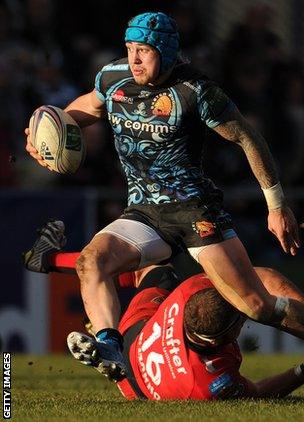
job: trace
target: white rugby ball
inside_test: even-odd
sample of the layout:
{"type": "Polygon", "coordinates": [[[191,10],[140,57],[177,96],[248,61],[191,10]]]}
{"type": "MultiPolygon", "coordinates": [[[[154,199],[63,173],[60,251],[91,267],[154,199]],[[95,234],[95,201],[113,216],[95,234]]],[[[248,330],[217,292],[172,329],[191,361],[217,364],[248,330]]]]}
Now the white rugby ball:
{"type": "Polygon", "coordinates": [[[31,141],[33,145],[52,170],[62,174],[72,174],[77,172],[81,165],[85,157],[85,144],[80,127],[68,113],[57,107],[48,105],[44,105],[35,110],[31,117],[29,126],[31,141]]]}

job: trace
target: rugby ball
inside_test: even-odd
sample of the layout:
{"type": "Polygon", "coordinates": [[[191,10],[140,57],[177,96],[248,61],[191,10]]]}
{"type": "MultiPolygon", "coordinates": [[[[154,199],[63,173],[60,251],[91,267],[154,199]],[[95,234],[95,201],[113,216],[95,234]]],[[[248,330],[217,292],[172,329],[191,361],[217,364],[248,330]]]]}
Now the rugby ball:
{"type": "Polygon", "coordinates": [[[72,174],[77,172],[81,165],[85,157],[85,144],[80,127],[68,113],[57,107],[48,105],[44,105],[35,110],[30,119],[29,127],[31,140],[33,145],[52,170],[62,174],[72,174]]]}

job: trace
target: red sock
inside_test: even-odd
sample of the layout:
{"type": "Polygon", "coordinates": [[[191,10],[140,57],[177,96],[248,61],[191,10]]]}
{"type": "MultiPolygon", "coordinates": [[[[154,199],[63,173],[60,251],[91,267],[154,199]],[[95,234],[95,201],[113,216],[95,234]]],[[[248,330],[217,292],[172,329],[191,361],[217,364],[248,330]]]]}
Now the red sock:
{"type": "Polygon", "coordinates": [[[49,258],[50,271],[52,272],[69,273],[76,274],[76,272],[75,267],[77,258],[80,256],[80,252],[56,252],[51,254],[50,254],[48,260],[49,258]]]}
{"type": "MultiPolygon", "coordinates": [[[[80,252],[55,252],[50,254],[48,258],[49,260],[50,272],[68,273],[72,274],[76,274],[75,266],[77,258],[80,256],[80,252]]],[[[135,283],[134,272],[128,272],[122,273],[119,277],[119,283],[120,287],[135,287],[135,283]]]]}

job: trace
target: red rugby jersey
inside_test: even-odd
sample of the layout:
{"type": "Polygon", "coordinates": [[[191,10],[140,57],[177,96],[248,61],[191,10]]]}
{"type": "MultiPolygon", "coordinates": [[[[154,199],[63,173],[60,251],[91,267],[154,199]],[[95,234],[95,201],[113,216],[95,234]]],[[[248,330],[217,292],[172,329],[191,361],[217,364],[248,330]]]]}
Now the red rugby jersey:
{"type": "MultiPolygon", "coordinates": [[[[134,374],[139,387],[146,397],[153,400],[170,399],[191,399],[206,400],[242,396],[248,388],[246,379],[240,375],[239,370],[242,359],[237,343],[224,346],[215,354],[202,356],[188,348],[184,340],[183,321],[184,308],[188,298],[198,291],[213,286],[209,279],[201,275],[195,275],[184,282],[169,295],[166,290],[155,288],[149,288],[139,293],[131,302],[121,321],[119,328],[122,334],[132,325],[142,319],[149,319],[131,346],[129,355],[134,374]]],[[[121,391],[128,399],[137,398],[127,380],[117,383],[121,391]]]]}

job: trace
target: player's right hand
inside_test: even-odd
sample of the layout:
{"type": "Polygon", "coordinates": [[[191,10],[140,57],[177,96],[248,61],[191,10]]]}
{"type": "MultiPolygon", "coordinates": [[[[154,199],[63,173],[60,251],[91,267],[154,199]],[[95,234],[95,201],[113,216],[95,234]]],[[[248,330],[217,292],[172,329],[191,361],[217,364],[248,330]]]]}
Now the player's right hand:
{"type": "Polygon", "coordinates": [[[33,145],[31,141],[31,138],[29,128],[26,128],[24,132],[25,132],[26,138],[26,151],[43,167],[47,167],[51,172],[52,170],[42,157],[38,152],[36,148],[33,145]]]}
{"type": "Polygon", "coordinates": [[[286,205],[281,208],[269,211],[268,220],[268,229],[276,236],[280,243],[285,253],[295,256],[301,244],[298,229],[298,225],[292,210],[286,205]]]}

